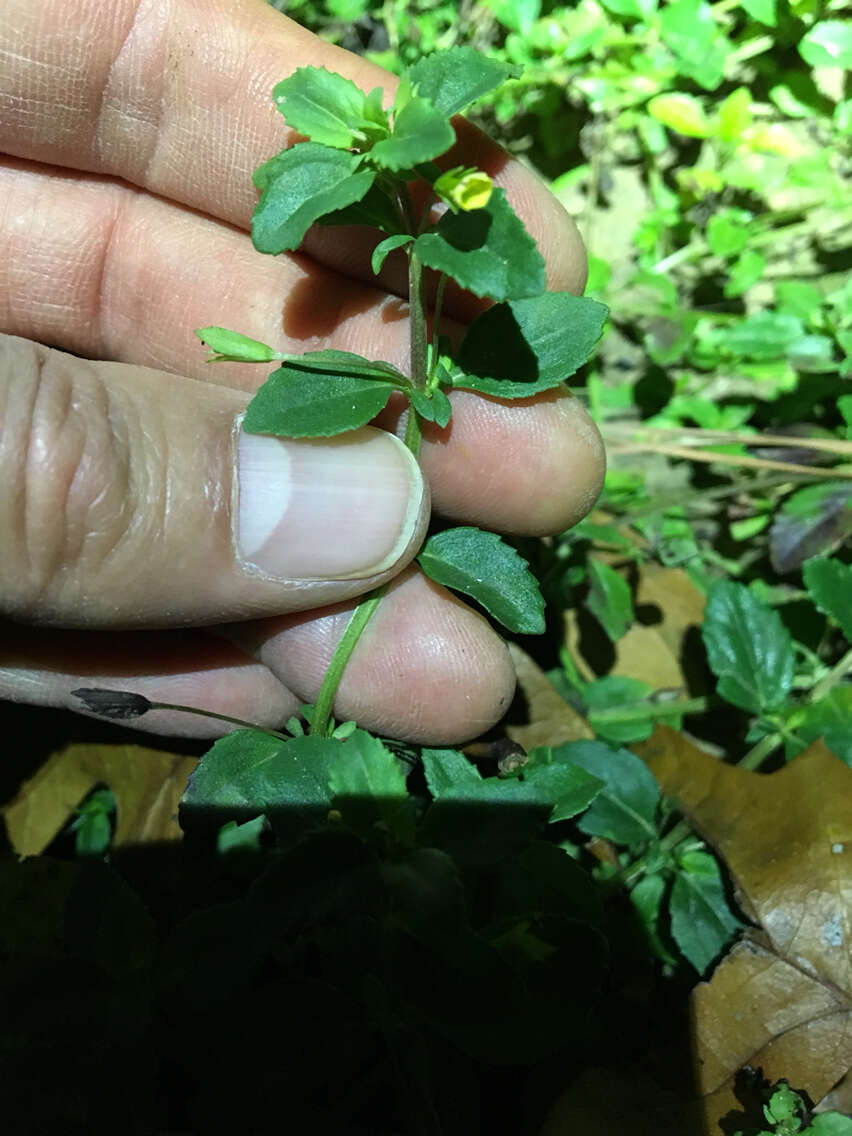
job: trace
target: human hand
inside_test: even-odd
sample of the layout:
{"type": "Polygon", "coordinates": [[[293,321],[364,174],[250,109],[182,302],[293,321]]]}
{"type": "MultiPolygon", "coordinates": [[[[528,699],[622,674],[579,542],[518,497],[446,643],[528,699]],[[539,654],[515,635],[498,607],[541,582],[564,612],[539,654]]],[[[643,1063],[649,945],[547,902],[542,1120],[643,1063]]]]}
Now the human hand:
{"type": "MultiPolygon", "coordinates": [[[[7,58],[0,85],[0,265],[0,500],[0,643],[0,697],[79,709],[70,692],[81,685],[120,688],[273,726],[313,698],[357,596],[392,577],[392,584],[345,671],[335,711],[378,733],[432,743],[461,741],[491,726],[510,702],[514,679],[505,646],[482,618],[409,565],[424,535],[430,501],[440,516],[508,533],[541,535],[563,530],[586,513],[599,491],[604,466],[600,437],[580,405],[563,390],[514,403],[454,391],[451,427],[425,429],[418,473],[393,438],[371,428],[327,442],[288,443],[289,470],[268,468],[265,453],[233,426],[263,375],[248,365],[208,365],[192,329],[222,322],[286,351],[336,347],[407,365],[408,339],[403,276],[389,258],[379,286],[369,271],[371,236],[364,230],[313,230],[299,254],[264,259],[246,235],[255,199],[250,172],[281,146],[287,131],[268,94],[296,66],[311,64],[342,72],[366,90],[395,80],[368,62],[321,42],[259,0],[44,0],[15,0],[0,33],[0,52],[7,58]]],[[[575,229],[559,205],[531,174],[471,127],[462,124],[452,162],[481,166],[503,187],[546,257],[549,289],[581,290],[586,266],[575,229]]],[[[208,736],[222,732],[214,721],[157,711],[141,720],[152,731],[208,736]]],[[[475,313],[470,297],[447,294],[450,333],[475,313]]],[[[397,431],[399,414],[389,409],[379,425],[397,431]]]]}

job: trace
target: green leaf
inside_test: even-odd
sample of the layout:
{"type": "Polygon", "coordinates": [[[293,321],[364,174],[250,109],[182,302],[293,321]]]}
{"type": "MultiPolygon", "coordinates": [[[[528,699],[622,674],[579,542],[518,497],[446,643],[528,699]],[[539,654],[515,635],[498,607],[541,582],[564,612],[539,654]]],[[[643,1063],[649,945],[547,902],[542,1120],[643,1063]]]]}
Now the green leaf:
{"type": "Polygon", "coordinates": [[[743,585],[726,579],[713,584],[709,592],[702,632],[710,665],[719,680],[717,688],[720,695],[736,706],[757,714],[779,709],[792,688],[795,660],[791,636],[774,610],[759,600],[743,585]]]}
{"type": "Polygon", "coordinates": [[[742,6],[751,18],[768,26],[773,27],[777,26],[777,0],[742,0],[742,6]]]}
{"type": "Polygon", "coordinates": [[[181,823],[184,828],[195,819],[215,822],[218,830],[226,817],[245,822],[264,812],[276,830],[302,829],[324,821],[331,805],[331,796],[328,786],[330,771],[344,744],[331,739],[305,736],[283,741],[259,731],[238,730],[216,741],[193,772],[181,801],[181,823]]]}
{"type": "Polygon", "coordinates": [[[713,857],[705,852],[693,851],[683,858],[681,869],[677,872],[669,901],[672,936],[686,958],[701,975],[724,948],[741,924],[728,906],[718,865],[713,857]]]}
{"type": "Polygon", "coordinates": [[[852,567],[836,559],[814,558],[803,564],[803,574],[805,585],[812,600],[820,611],[834,620],[840,627],[848,642],[852,645],[852,567]]]}
{"type": "Polygon", "coordinates": [[[545,630],[543,600],[537,582],[522,557],[496,534],[471,527],[458,527],[436,534],[427,541],[417,560],[427,577],[472,597],[509,630],[523,634],[539,634],[545,630]]]}
{"type": "Polygon", "coordinates": [[[447,151],[455,141],[455,134],[445,115],[425,99],[414,96],[395,117],[392,134],[374,145],[369,154],[369,160],[379,167],[393,171],[409,169],[421,163],[432,160],[447,151]]]}
{"type": "Polygon", "coordinates": [[[398,759],[377,739],[364,730],[355,729],[342,745],[329,777],[329,788],[333,797],[332,807],[340,812],[346,824],[367,836],[373,835],[377,829],[387,829],[400,843],[413,843],[415,818],[413,801],[408,794],[405,778],[398,759]]]}
{"type": "Polygon", "coordinates": [[[809,1131],[817,1136],[852,1136],[852,1117],[838,1112],[819,1113],[812,1119],[809,1131]]]}
{"type": "Polygon", "coordinates": [[[724,338],[724,344],[727,349],[736,355],[759,361],[783,358],[793,343],[800,339],[804,331],[800,319],[790,314],[764,310],[737,322],[724,338]]]}
{"type": "Polygon", "coordinates": [[[522,773],[524,783],[537,799],[552,803],[553,809],[549,818],[550,824],[572,818],[589,807],[604,786],[603,780],[573,761],[563,753],[550,747],[538,747],[530,752],[528,762],[518,773],[522,773]]]}
{"type": "Polygon", "coordinates": [[[408,71],[408,77],[415,86],[420,97],[426,99],[446,117],[460,112],[472,102],[509,79],[519,77],[523,71],[522,67],[501,62],[470,47],[458,46],[423,57],[408,71]]]}
{"type": "Polygon", "coordinates": [[[481,297],[486,296],[499,301],[537,296],[545,289],[544,261],[533,240],[508,202],[503,188],[495,188],[487,205],[483,208],[456,213],[449,211],[439,221],[436,232],[423,234],[415,241],[414,250],[426,266],[448,274],[463,288],[481,297]]]}
{"type": "Polygon", "coordinates": [[[801,745],[788,745],[787,752],[788,757],[794,756],[806,744],[821,738],[829,749],[852,768],[852,683],[839,683],[823,698],[816,702],[796,709],[790,725],[801,745]]]}
{"type": "Polygon", "coordinates": [[[728,278],[724,290],[725,297],[733,297],[741,295],[747,291],[762,278],[767,264],[766,258],[755,250],[746,248],[730,269],[728,278]]]}
{"type": "Polygon", "coordinates": [[[540,807],[551,823],[570,818],[587,808],[603,787],[603,781],[556,751],[541,747],[531,752],[529,763],[523,767],[523,777],[482,777],[470,761],[457,751],[423,749],[423,761],[427,785],[435,800],[463,800],[498,803],[525,803],[540,807]]]}
{"type": "Polygon", "coordinates": [[[573,741],[553,749],[553,758],[577,765],[605,783],[587,811],[577,822],[583,832],[604,837],[619,844],[630,846],[657,841],[657,829],[655,821],[659,797],[657,782],[644,762],[634,754],[624,748],[614,749],[600,741],[573,741]]]}
{"type": "Polygon", "coordinates": [[[228,821],[220,830],[217,836],[217,851],[221,854],[229,853],[234,851],[243,852],[259,852],[261,848],[261,834],[266,822],[266,816],[262,814],[241,824],[234,820],[228,821]]]}
{"type": "Polygon", "coordinates": [[[720,138],[726,141],[736,142],[740,140],[744,132],[752,122],[751,106],[752,100],[751,94],[748,88],[740,87],[735,90],[723,100],[718,109],[718,133],[720,138]]]}
{"type": "Polygon", "coordinates": [[[452,406],[445,393],[438,387],[430,394],[419,389],[412,389],[410,396],[411,403],[415,410],[426,421],[434,421],[441,428],[445,427],[449,422],[452,412],[452,406]]]}
{"type": "Polygon", "coordinates": [[[739,253],[747,246],[749,239],[748,223],[751,219],[751,214],[743,210],[727,209],[714,214],[708,221],[706,235],[711,252],[718,257],[728,257],[739,253]]]}
{"type": "Polygon", "coordinates": [[[341,209],[331,211],[318,219],[317,224],[324,226],[355,225],[376,228],[388,233],[401,235],[404,227],[395,205],[385,188],[378,186],[374,183],[362,199],[341,209]]]}
{"type": "Polygon", "coordinates": [[[376,128],[365,118],[365,94],[350,80],[321,68],[307,66],[298,69],[286,79],[276,85],[273,90],[273,99],[290,127],[318,144],[346,150],[365,142],[364,127],[376,128]]]}
{"type": "Polygon", "coordinates": [[[804,60],[812,66],[832,66],[847,69],[852,67],[852,21],[834,20],[828,20],[815,24],[798,44],[799,51],[804,60]]]}
{"type": "Polygon", "coordinates": [[[476,792],[483,779],[474,765],[464,755],[455,749],[440,749],[424,748],[422,752],[423,767],[428,789],[434,799],[446,796],[459,796],[463,797],[476,792]]]}
{"type": "Polygon", "coordinates": [[[691,95],[674,93],[656,96],[649,101],[647,109],[653,118],[681,134],[693,137],[706,138],[711,134],[710,124],[700,102],[691,95]]]}
{"type": "Polygon", "coordinates": [[[732,46],[725,36],[721,34],[712,12],[711,6],[704,0],[675,0],[662,8],[660,12],[660,28],[663,40],[675,55],[680,72],[693,79],[707,90],[715,90],[723,78],[726,59],[732,46]]]}
{"type": "Polygon", "coordinates": [[[648,695],[653,694],[653,688],[643,681],[625,675],[607,675],[590,683],[584,688],[583,697],[586,707],[586,715],[596,735],[608,743],[623,744],[646,739],[653,731],[653,721],[649,714],[643,714],[643,710],[649,710],[648,695]]]}
{"type": "Polygon", "coordinates": [[[587,557],[590,589],[586,604],[589,609],[602,625],[610,638],[614,643],[625,634],[635,618],[630,587],[626,580],[614,569],[609,565],[592,557],[587,557]]]}
{"type": "Polygon", "coordinates": [[[670,965],[675,965],[676,959],[666,947],[661,937],[659,926],[661,906],[667,885],[666,879],[660,873],[651,873],[643,876],[630,892],[631,902],[641,921],[649,942],[656,955],[664,962],[670,965]]]}
{"type": "Polygon", "coordinates": [[[213,326],[195,330],[196,336],[212,350],[208,360],[215,362],[222,361],[269,362],[279,358],[279,353],[264,343],[227,329],[213,326]]]}
{"type": "Polygon", "coordinates": [[[298,144],[276,156],[256,171],[255,182],[263,192],[252,218],[252,240],[259,252],[274,254],[298,248],[311,225],[324,215],[343,208],[361,200],[373,184],[375,172],[371,170],[356,171],[360,156],[312,142],[298,144]]]}
{"type": "Polygon", "coordinates": [[[453,387],[474,390],[508,399],[524,398],[558,386],[586,361],[600,337],[609,309],[588,297],[580,298],[567,293],[546,292],[535,298],[516,300],[495,305],[475,319],[462,342],[457,362],[444,359],[453,387]]]}
{"type": "Polygon", "coordinates": [[[603,0],[603,4],[606,9],[614,14],[631,17],[638,19],[644,19],[653,12],[657,10],[657,0],[603,0]]]}
{"type": "Polygon", "coordinates": [[[250,402],[243,423],[243,429],[249,433],[270,434],[292,438],[333,436],[367,424],[385,407],[395,388],[389,383],[373,379],[346,375],[310,374],[290,366],[283,366],[272,373],[250,402]]]}
{"type": "Polygon", "coordinates": [[[369,377],[390,382],[406,388],[409,384],[408,379],[391,363],[381,360],[371,360],[352,352],[334,349],[324,349],[300,354],[280,354],[279,357],[287,367],[301,371],[332,376],[352,376],[369,377]]]}
{"type": "Polygon", "coordinates": [[[409,234],[396,234],[388,237],[383,240],[377,245],[373,251],[371,259],[371,265],[373,273],[378,275],[388,254],[392,251],[408,244],[415,239],[409,234]]]}

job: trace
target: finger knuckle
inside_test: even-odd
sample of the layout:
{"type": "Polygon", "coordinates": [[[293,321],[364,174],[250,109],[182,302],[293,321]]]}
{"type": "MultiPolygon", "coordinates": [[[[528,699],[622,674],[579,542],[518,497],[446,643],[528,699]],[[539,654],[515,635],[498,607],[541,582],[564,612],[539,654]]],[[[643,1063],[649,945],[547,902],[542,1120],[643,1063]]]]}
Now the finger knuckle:
{"type": "Polygon", "coordinates": [[[7,337],[0,341],[0,528],[6,547],[0,561],[0,599],[8,616],[47,622],[66,622],[78,599],[80,587],[98,587],[98,566],[105,564],[130,527],[126,449],[120,444],[121,422],[111,403],[109,391],[93,365],[27,341],[7,337]]]}

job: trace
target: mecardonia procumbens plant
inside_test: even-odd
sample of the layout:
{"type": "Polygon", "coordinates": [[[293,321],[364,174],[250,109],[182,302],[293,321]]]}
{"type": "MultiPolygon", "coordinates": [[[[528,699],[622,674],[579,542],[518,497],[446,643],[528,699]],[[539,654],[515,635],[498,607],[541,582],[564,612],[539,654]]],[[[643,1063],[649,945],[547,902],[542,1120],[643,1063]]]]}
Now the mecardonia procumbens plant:
{"type": "MultiPolygon", "coordinates": [[[[520,70],[458,46],[422,59],[402,78],[391,110],[385,111],[380,87],[365,95],[352,81],[321,68],[302,67],[274,88],[273,99],[290,127],[306,137],[259,166],[253,178],[261,197],[252,217],[252,240],[259,252],[275,255],[298,248],[312,224],[363,224],[383,232],[371,259],[376,274],[391,250],[402,250],[408,259],[410,310],[410,374],[384,361],[329,348],[294,356],[219,326],[196,332],[212,351],[211,360],[279,364],[248,405],[242,428],[249,432],[299,438],[327,437],[365,426],[398,391],[410,404],[404,442],[417,455],[423,420],[445,427],[452,413],[448,392],[461,388],[509,399],[526,398],[557,386],[586,360],[600,335],[606,311],[600,303],[564,292],[546,292],[544,259],[507,200],[485,172],[472,168],[442,169],[436,162],[456,143],[451,117],[520,70]],[[442,295],[449,276],[463,289],[495,302],[471,324],[455,353],[438,336],[442,295]],[[424,267],[438,273],[431,338],[428,331],[423,287],[424,267]],[[425,183],[426,206],[417,211],[410,190],[415,182],[425,183]]],[[[458,526],[431,536],[419,553],[419,564],[427,576],[474,599],[511,631],[528,634],[544,630],[543,598],[524,560],[494,533],[458,526]]],[[[296,719],[287,724],[294,738],[241,731],[218,742],[211,754],[229,752],[267,746],[309,746],[316,776],[326,761],[317,748],[321,739],[339,753],[338,739],[380,745],[361,731],[336,728],[330,713],[340,678],[361,631],[380,600],[381,588],[361,600],[331,662],[315,706],[307,709],[311,735],[305,738],[296,719]]],[[[195,781],[203,778],[204,760],[195,781]]]]}

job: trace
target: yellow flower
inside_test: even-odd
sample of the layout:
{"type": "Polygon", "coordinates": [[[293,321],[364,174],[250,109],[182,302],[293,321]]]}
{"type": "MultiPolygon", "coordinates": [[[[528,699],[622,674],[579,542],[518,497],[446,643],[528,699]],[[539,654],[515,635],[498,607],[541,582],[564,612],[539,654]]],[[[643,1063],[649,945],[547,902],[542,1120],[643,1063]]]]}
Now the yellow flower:
{"type": "Polygon", "coordinates": [[[475,168],[466,168],[459,166],[442,174],[434,183],[434,191],[455,210],[468,211],[483,208],[488,204],[494,187],[491,178],[483,172],[475,168]]]}

